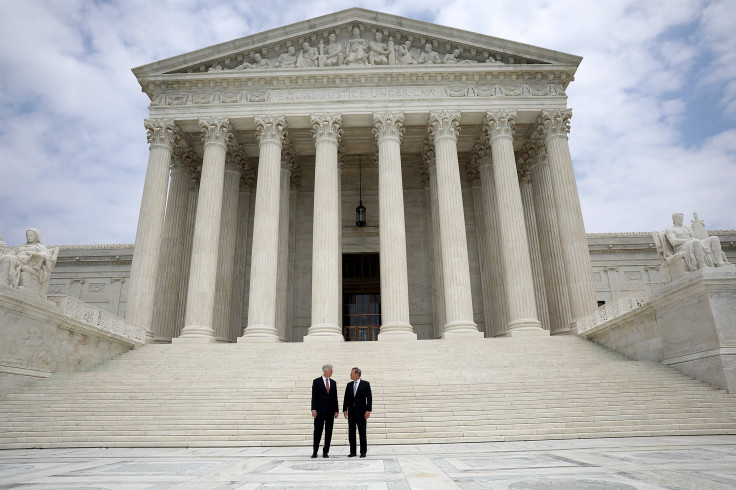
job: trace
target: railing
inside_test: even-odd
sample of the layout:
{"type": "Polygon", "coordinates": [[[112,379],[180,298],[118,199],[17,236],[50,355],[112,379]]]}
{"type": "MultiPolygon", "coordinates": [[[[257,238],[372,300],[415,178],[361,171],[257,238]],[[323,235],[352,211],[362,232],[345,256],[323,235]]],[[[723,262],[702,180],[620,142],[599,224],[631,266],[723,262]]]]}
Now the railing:
{"type": "Polygon", "coordinates": [[[654,292],[661,287],[661,284],[646,284],[628,292],[625,296],[620,297],[611,303],[605,304],[600,307],[592,314],[582,318],[577,319],[577,333],[579,335],[601,324],[613,319],[642,306],[650,300],[654,292]]]}
{"type": "Polygon", "coordinates": [[[102,330],[124,338],[141,344],[145,343],[146,337],[146,332],[144,328],[127,322],[123,319],[105,311],[68,296],[56,295],[48,295],[48,300],[57,304],[61,313],[73,319],[102,330]]]}

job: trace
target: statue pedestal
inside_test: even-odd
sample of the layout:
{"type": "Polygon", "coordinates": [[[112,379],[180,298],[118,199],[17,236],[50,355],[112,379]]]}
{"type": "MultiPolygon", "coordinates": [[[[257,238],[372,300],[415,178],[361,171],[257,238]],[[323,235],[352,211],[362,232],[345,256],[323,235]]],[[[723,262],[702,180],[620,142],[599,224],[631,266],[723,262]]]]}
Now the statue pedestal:
{"type": "Polygon", "coordinates": [[[730,264],[722,267],[701,269],[687,274],[656,291],[651,300],[638,308],[586,331],[582,336],[639,360],[661,362],[695,378],[726,390],[730,393],[736,393],[736,266],[730,264]]]}

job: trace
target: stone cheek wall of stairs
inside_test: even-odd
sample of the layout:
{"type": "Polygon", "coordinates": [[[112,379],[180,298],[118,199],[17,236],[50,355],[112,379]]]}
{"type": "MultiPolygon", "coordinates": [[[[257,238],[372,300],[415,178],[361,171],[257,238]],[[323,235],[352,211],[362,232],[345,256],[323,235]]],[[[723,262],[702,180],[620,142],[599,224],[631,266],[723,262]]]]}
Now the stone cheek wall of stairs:
{"type": "MultiPolygon", "coordinates": [[[[664,366],[630,360],[614,352],[572,336],[532,338],[499,338],[468,342],[436,340],[392,344],[381,342],[320,345],[300,343],[270,344],[147,345],[85,373],[56,375],[0,399],[0,448],[62,447],[203,446],[248,446],[311,445],[312,429],[310,402],[311,380],[320,375],[322,363],[333,363],[341,403],[351,367],[358,366],[373,388],[373,413],[368,424],[368,444],[408,444],[695,434],[736,434],[736,398],[664,366]]],[[[347,445],[347,421],[341,416],[335,427],[333,445],[347,445]]]]}

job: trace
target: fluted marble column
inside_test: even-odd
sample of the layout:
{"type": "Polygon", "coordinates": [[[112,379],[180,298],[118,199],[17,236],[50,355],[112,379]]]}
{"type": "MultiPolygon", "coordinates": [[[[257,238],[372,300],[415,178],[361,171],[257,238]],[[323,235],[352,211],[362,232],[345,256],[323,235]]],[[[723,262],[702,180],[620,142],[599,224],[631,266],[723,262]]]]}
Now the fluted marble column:
{"type": "Polygon", "coordinates": [[[408,279],[406,247],[406,237],[400,148],[403,129],[403,113],[387,113],[373,113],[374,133],[378,145],[379,171],[379,220],[381,311],[382,324],[380,330],[379,341],[401,340],[416,340],[417,338],[410,323],[409,310],[408,279]]]}
{"type": "Polygon", "coordinates": [[[303,341],[307,342],[331,340],[340,341],[344,339],[340,325],[340,280],[341,261],[339,240],[340,234],[340,196],[338,168],[338,145],[341,138],[342,116],[334,114],[312,115],[313,133],[316,149],[314,196],[312,283],[312,316],[311,325],[303,341]]]}
{"type": "Polygon", "coordinates": [[[545,333],[537,316],[529,249],[524,222],[524,217],[513,147],[513,131],[516,115],[514,111],[487,112],[485,123],[492,151],[494,178],[498,211],[501,255],[504,265],[508,320],[507,334],[512,335],[537,333],[541,335],[545,333]]]}
{"type": "Polygon", "coordinates": [[[492,326],[493,311],[490,299],[491,295],[490,270],[489,258],[485,250],[486,239],[483,213],[482,209],[483,205],[483,196],[478,158],[471,157],[471,161],[466,168],[468,180],[471,186],[475,225],[475,231],[481,281],[481,296],[483,309],[484,329],[485,333],[489,338],[493,333],[492,326]]]}
{"type": "Polygon", "coordinates": [[[230,329],[230,321],[232,301],[232,292],[235,274],[235,258],[236,240],[238,232],[238,203],[241,172],[245,163],[245,148],[240,145],[229,147],[226,157],[224,182],[222,196],[223,200],[222,207],[220,235],[220,244],[218,252],[218,265],[215,295],[214,325],[215,337],[218,342],[231,342],[230,329]]]}
{"type": "Polygon", "coordinates": [[[184,260],[184,247],[186,235],[187,214],[192,176],[197,164],[198,156],[194,150],[178,147],[174,151],[174,158],[172,162],[170,184],[160,255],[155,304],[152,326],[155,342],[170,342],[177,332],[176,325],[178,303],[182,280],[182,264],[184,260]]]}
{"type": "Polygon", "coordinates": [[[185,321],[187,298],[189,279],[189,273],[191,269],[191,255],[194,232],[197,205],[199,197],[199,186],[201,174],[201,159],[199,159],[200,163],[199,167],[195,171],[190,183],[185,236],[183,250],[183,259],[181,265],[181,283],[179,287],[179,292],[177,306],[176,325],[173,338],[178,337],[183,329],[185,321]]]}
{"type": "Polygon", "coordinates": [[[126,319],[130,322],[145,328],[148,343],[154,340],[151,326],[162,234],[166,203],[168,183],[168,174],[174,144],[178,139],[179,128],[172,119],[153,119],[144,122],[150,147],[148,164],[142,198],[131,270],[130,283],[126,308],[126,319]]]}
{"type": "Polygon", "coordinates": [[[437,189],[437,173],[434,146],[430,140],[425,140],[423,153],[424,165],[426,170],[428,190],[427,209],[429,225],[428,229],[431,253],[432,272],[432,284],[434,311],[434,333],[436,338],[441,338],[446,324],[444,281],[442,266],[442,259],[439,217],[439,209],[437,189]]]}
{"type": "Polygon", "coordinates": [[[499,236],[498,213],[492,159],[492,153],[489,143],[483,142],[474,146],[475,156],[479,161],[479,169],[481,178],[483,221],[483,234],[485,241],[483,251],[487,256],[490,270],[489,279],[491,309],[493,313],[490,321],[491,327],[489,332],[491,336],[505,336],[508,319],[505,285],[505,271],[500,248],[499,236]]]}
{"type": "Polygon", "coordinates": [[[257,182],[252,246],[248,319],[248,325],[241,340],[248,342],[276,342],[280,341],[276,325],[276,311],[278,288],[279,222],[281,194],[281,156],[283,141],[286,134],[286,122],[283,116],[269,116],[255,118],[260,151],[257,182]]]}
{"type": "Polygon", "coordinates": [[[569,119],[573,113],[569,110],[542,111],[538,119],[540,133],[544,136],[550,167],[550,171],[560,236],[560,242],[564,261],[571,313],[573,321],[587,315],[596,309],[596,304],[590,259],[579,197],[567,137],[570,127],[569,119]]]}
{"type": "Polygon", "coordinates": [[[536,154],[534,146],[526,144],[522,149],[518,167],[520,188],[531,263],[537,311],[537,316],[545,330],[550,330],[549,316],[544,281],[544,273],[542,264],[533,198],[533,192],[531,183],[530,166],[534,161],[536,154]]]}
{"type": "Polygon", "coordinates": [[[531,173],[532,192],[538,233],[542,237],[540,241],[540,252],[544,273],[545,289],[550,320],[550,334],[557,334],[569,332],[571,320],[563,257],[560,247],[560,240],[555,205],[548,160],[543,142],[538,141],[536,147],[536,160],[530,167],[531,173]]]}
{"type": "Polygon", "coordinates": [[[237,233],[235,260],[235,273],[233,281],[230,328],[230,339],[236,339],[243,335],[245,327],[244,322],[246,312],[244,308],[246,293],[246,287],[248,263],[246,259],[249,239],[249,218],[252,190],[255,185],[255,171],[249,167],[245,167],[241,173],[238,202],[237,233]]]}
{"type": "Polygon", "coordinates": [[[430,113],[428,130],[434,142],[437,172],[438,210],[440,229],[446,320],[443,331],[443,338],[460,337],[483,337],[483,333],[479,332],[473,320],[472,298],[466,232],[457,151],[457,143],[460,116],[459,112],[444,111],[440,113],[430,113]]]}
{"type": "Polygon", "coordinates": [[[229,120],[225,118],[199,119],[204,145],[204,153],[200,185],[200,193],[197,207],[192,247],[192,252],[185,319],[185,325],[179,337],[174,341],[183,342],[215,342],[215,335],[213,326],[218,255],[221,219],[225,162],[228,142],[232,135],[229,120]]]}
{"type": "Polygon", "coordinates": [[[278,257],[278,291],[276,307],[276,326],[279,336],[282,341],[288,340],[287,333],[290,303],[288,299],[289,283],[288,284],[289,268],[289,231],[291,219],[290,212],[291,183],[292,171],[295,167],[295,151],[291,145],[284,144],[282,148],[280,179],[280,199],[278,257]]]}

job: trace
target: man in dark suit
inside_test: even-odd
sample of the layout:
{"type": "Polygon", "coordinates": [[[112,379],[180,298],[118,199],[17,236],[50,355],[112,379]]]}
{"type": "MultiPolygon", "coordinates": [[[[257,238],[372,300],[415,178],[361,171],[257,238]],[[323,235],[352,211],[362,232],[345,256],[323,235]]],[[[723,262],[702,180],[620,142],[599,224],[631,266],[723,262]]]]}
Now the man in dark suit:
{"type": "Polygon", "coordinates": [[[312,458],[316,458],[322,434],[323,427],[325,432],[325,441],[323,451],[323,457],[328,458],[329,451],[333,428],[334,421],[339,415],[339,407],[337,393],[337,386],[335,381],[330,379],[333,372],[333,366],[330,364],[325,364],[322,368],[323,372],[323,376],[316,378],[313,382],[311,400],[311,410],[314,421],[314,433],[312,458]]]}
{"type": "Polygon", "coordinates": [[[369,382],[361,380],[361,370],[355,366],[351,371],[350,376],[353,381],[347,385],[343,402],[343,412],[346,419],[348,419],[348,430],[350,449],[349,457],[356,457],[356,439],[355,430],[357,425],[360,441],[360,457],[365,458],[367,451],[366,426],[372,410],[372,394],[369,382]]]}

